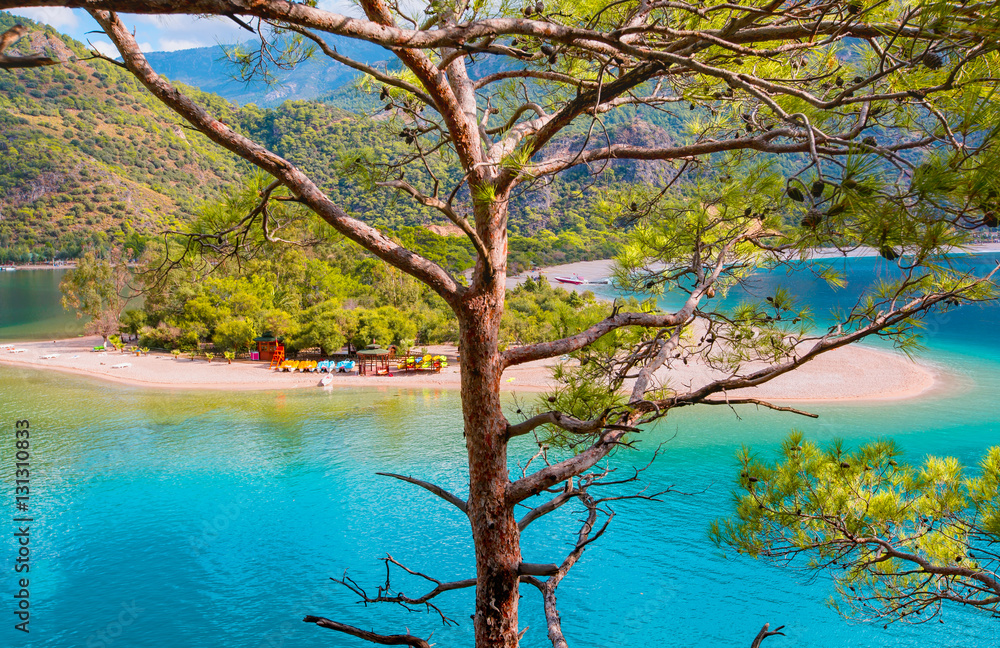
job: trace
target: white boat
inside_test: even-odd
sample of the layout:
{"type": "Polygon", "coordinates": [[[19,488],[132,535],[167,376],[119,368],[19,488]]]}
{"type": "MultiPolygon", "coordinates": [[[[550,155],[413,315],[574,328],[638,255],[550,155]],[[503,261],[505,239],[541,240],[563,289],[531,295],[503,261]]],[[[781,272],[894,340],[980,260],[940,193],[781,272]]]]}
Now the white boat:
{"type": "Polygon", "coordinates": [[[16,267],[10,266],[0,266],[0,271],[16,271],[17,269],[16,267]]]}
{"type": "Polygon", "coordinates": [[[579,285],[585,284],[587,281],[578,275],[574,275],[573,277],[553,277],[558,282],[566,284],[579,285]]]}
{"type": "Polygon", "coordinates": [[[333,381],[333,375],[328,373],[323,376],[319,382],[319,386],[326,387],[331,385],[333,381]]]}

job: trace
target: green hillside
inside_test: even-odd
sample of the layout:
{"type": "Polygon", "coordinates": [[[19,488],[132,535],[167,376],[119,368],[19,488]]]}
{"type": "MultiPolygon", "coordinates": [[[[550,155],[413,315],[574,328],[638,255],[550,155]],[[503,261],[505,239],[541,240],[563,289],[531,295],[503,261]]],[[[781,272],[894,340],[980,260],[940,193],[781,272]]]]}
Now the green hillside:
{"type": "MultiPolygon", "coordinates": [[[[181,227],[196,215],[201,204],[215,199],[250,170],[246,164],[182,124],[176,116],[150,97],[125,70],[101,60],[87,60],[87,48],[47,27],[18,18],[32,30],[17,46],[22,51],[48,51],[68,63],[58,66],[0,72],[0,263],[77,257],[83,248],[125,244],[138,252],[145,237],[181,227]]],[[[189,87],[187,91],[220,118],[307,170],[330,196],[355,216],[408,237],[425,248],[440,248],[460,266],[470,259],[463,243],[429,232],[414,234],[412,228],[444,223],[437,213],[375,186],[367,170],[377,164],[402,157],[408,150],[398,133],[402,125],[386,113],[369,118],[322,102],[289,101],[274,109],[238,105],[189,87]]],[[[615,243],[592,210],[596,187],[616,182],[615,173],[604,173],[595,187],[591,177],[579,172],[518,196],[510,213],[516,266],[607,256],[615,243]]],[[[656,127],[621,124],[622,130],[643,139],[664,136],[656,127]]],[[[434,169],[445,185],[460,178],[457,166],[434,169]]],[[[14,24],[14,17],[0,12],[0,32],[14,24]]],[[[621,167],[619,176],[642,170],[621,167]]]]}
{"type": "MultiPolygon", "coordinates": [[[[210,143],[206,138],[183,127],[175,116],[140,90],[138,83],[122,69],[104,62],[78,60],[58,66],[0,72],[0,261],[24,261],[41,258],[77,256],[82,247],[129,239],[134,232],[152,233],[175,227],[189,218],[203,198],[216,195],[222,187],[240,177],[236,160],[210,143]]],[[[65,61],[89,56],[84,47],[47,27],[17,18],[32,30],[16,47],[22,51],[49,51],[65,61]]],[[[16,23],[12,16],[0,12],[0,32],[16,23]]]]}

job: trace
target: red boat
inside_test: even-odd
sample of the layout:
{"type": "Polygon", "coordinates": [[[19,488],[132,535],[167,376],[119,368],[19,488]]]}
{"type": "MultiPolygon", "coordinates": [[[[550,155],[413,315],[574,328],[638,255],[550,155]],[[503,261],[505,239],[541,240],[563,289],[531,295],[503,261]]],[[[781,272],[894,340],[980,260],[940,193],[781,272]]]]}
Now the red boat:
{"type": "Polygon", "coordinates": [[[575,277],[553,277],[558,282],[566,284],[579,285],[585,284],[587,280],[585,280],[578,275],[573,276],[575,277]]]}

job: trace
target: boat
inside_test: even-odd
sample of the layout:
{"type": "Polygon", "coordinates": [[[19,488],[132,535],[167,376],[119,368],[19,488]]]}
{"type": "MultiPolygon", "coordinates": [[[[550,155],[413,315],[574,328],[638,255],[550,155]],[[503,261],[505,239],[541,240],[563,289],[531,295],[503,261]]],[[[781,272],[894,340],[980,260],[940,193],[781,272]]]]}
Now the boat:
{"type": "Polygon", "coordinates": [[[17,269],[16,267],[10,266],[0,266],[0,271],[16,271],[17,269]]]}
{"type": "Polygon", "coordinates": [[[562,277],[558,276],[554,277],[555,281],[566,284],[581,285],[587,283],[585,279],[584,279],[578,275],[574,275],[573,277],[562,277]]]}
{"type": "Polygon", "coordinates": [[[333,378],[332,374],[328,373],[321,378],[319,382],[319,386],[326,387],[330,386],[333,382],[333,378]]]}

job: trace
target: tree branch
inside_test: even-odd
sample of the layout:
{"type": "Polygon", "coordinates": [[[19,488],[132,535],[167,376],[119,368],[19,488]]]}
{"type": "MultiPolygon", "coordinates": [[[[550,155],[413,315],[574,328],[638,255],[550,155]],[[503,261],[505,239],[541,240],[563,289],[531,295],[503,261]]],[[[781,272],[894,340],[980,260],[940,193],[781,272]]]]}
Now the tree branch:
{"type": "Polygon", "coordinates": [[[812,418],[818,418],[819,415],[787,406],[779,406],[757,398],[729,398],[727,395],[726,400],[709,400],[707,399],[700,401],[700,404],[709,405],[724,405],[729,406],[743,404],[753,404],[774,410],[793,413],[812,418]]]}
{"type": "Polygon", "coordinates": [[[769,631],[769,623],[765,623],[763,627],[754,640],[750,648],[758,648],[763,640],[768,637],[778,635],[785,636],[781,630],[785,627],[784,625],[780,626],[773,631],[769,631]]]}
{"type": "Polygon", "coordinates": [[[666,314],[631,312],[616,313],[583,331],[574,335],[558,340],[527,345],[510,349],[503,353],[502,366],[506,368],[523,363],[567,354],[589,345],[608,333],[619,328],[630,326],[637,326],[651,328],[664,328],[677,326],[686,322],[693,312],[696,298],[692,298],[683,308],[673,314],[666,314]]]}
{"type": "Polygon", "coordinates": [[[377,475],[390,477],[404,481],[421,487],[450,503],[467,515],[467,503],[463,500],[440,487],[431,483],[410,477],[392,473],[376,472],[377,475]]]}
{"type": "Polygon", "coordinates": [[[154,96],[190,123],[213,141],[274,176],[292,191],[301,201],[342,234],[392,265],[426,283],[448,302],[454,304],[465,289],[443,268],[399,245],[376,229],[349,216],[326,196],[303,172],[283,158],[232,130],[160,77],[151,67],[130,32],[115,14],[104,11],[90,11],[92,15],[102,27],[120,52],[126,66],[154,96]]]}
{"type": "Polygon", "coordinates": [[[383,635],[361,629],[325,618],[313,616],[307,616],[302,620],[307,623],[314,623],[319,626],[347,634],[380,645],[399,645],[410,646],[414,648],[431,648],[431,644],[423,639],[409,634],[383,635]]]}
{"type": "Polygon", "coordinates": [[[632,401],[630,410],[622,414],[621,425],[603,427],[604,431],[599,439],[584,451],[561,462],[551,465],[509,484],[507,491],[508,504],[513,505],[550,487],[584,472],[610,453],[644,413],[654,412],[657,419],[675,407],[704,403],[710,395],[735,389],[760,385],[788,372],[825,353],[862,339],[899,324],[945,300],[960,297],[983,282],[989,281],[998,270],[1000,265],[986,276],[953,290],[932,293],[913,299],[901,307],[874,317],[871,323],[847,334],[825,337],[817,341],[808,351],[785,362],[769,366],[745,376],[732,377],[715,381],[693,391],[656,401],[632,401]]]}
{"type": "Polygon", "coordinates": [[[329,46],[323,38],[309,30],[299,26],[291,25],[290,29],[305,36],[314,42],[327,57],[373,78],[383,83],[403,90],[413,95],[428,106],[435,107],[433,99],[418,87],[394,76],[382,72],[374,67],[366,65],[338,53],[335,48],[329,46]]]}
{"type": "Polygon", "coordinates": [[[543,424],[554,424],[564,430],[578,434],[589,434],[601,428],[604,422],[603,420],[582,421],[558,411],[548,411],[534,416],[522,422],[513,425],[507,424],[507,439],[527,434],[543,424]]]}

